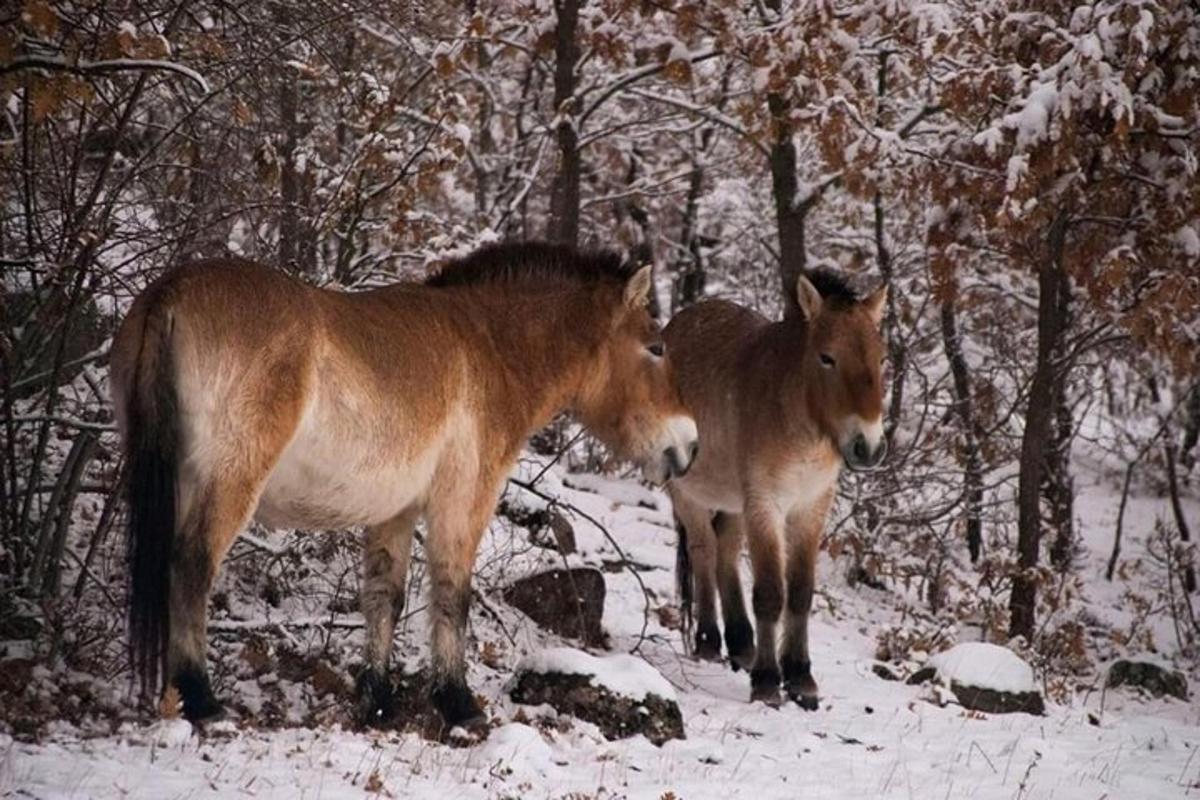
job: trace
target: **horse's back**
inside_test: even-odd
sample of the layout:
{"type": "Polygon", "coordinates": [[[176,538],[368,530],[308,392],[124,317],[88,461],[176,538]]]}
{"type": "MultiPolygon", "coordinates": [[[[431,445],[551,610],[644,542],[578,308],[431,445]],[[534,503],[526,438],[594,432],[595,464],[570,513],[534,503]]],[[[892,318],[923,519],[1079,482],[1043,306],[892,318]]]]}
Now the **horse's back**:
{"type": "Polygon", "coordinates": [[[664,337],[671,360],[685,395],[707,392],[713,383],[731,380],[741,364],[744,350],[751,341],[770,321],[751,309],[726,300],[709,300],[689,307],[676,314],[664,330],[664,337]]]}

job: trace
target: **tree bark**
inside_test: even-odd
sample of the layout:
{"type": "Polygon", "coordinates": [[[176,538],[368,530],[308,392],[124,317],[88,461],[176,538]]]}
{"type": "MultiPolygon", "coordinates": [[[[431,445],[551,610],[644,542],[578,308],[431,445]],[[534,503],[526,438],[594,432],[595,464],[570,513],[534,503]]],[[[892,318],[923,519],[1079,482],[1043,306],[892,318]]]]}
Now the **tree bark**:
{"type": "Polygon", "coordinates": [[[958,418],[962,433],[962,451],[964,463],[963,490],[964,495],[966,538],[971,563],[977,562],[982,552],[983,467],[979,439],[979,431],[974,411],[969,368],[962,349],[961,335],[958,328],[954,294],[949,294],[941,303],[941,325],[944,348],[950,365],[955,396],[954,410],[958,418]]]}
{"type": "Polygon", "coordinates": [[[1044,478],[1049,506],[1049,522],[1055,538],[1050,551],[1051,564],[1060,572],[1066,572],[1071,565],[1075,542],[1073,511],[1074,485],[1070,469],[1070,450],[1074,431],[1072,410],[1065,386],[1060,388],[1055,417],[1055,426],[1052,449],[1048,456],[1046,474],[1044,478]]]}
{"type": "Polygon", "coordinates": [[[279,264],[285,269],[294,272],[299,271],[298,258],[299,226],[298,204],[300,193],[299,178],[296,171],[297,121],[298,90],[296,75],[286,72],[280,77],[279,98],[280,120],[282,137],[280,151],[280,209],[278,243],[277,247],[279,264]]]}
{"type": "Polygon", "coordinates": [[[1196,460],[1191,451],[1195,448],[1200,437],[1200,381],[1196,381],[1190,389],[1190,396],[1188,400],[1184,425],[1184,436],[1180,451],[1180,461],[1186,468],[1190,469],[1196,460]]]}
{"type": "Polygon", "coordinates": [[[1038,577],[1036,573],[1042,529],[1040,502],[1042,479],[1055,411],[1064,371],[1055,359],[1065,327],[1062,311],[1061,295],[1069,290],[1069,279],[1063,268],[1067,216],[1061,212],[1051,225],[1047,239],[1047,252],[1038,267],[1037,359],[1028,401],[1019,463],[1018,500],[1018,572],[1014,576],[1010,602],[1010,637],[1022,636],[1031,641],[1035,630],[1038,577]]]}
{"type": "MultiPolygon", "coordinates": [[[[1191,534],[1180,498],[1180,493],[1176,462],[1176,447],[1173,433],[1167,429],[1165,443],[1165,452],[1170,500],[1175,521],[1180,540],[1185,543],[1191,543],[1191,534]]],[[[1189,560],[1184,566],[1182,583],[1185,591],[1189,594],[1194,593],[1197,588],[1197,582],[1195,565],[1189,560]]]]}
{"type": "Polygon", "coordinates": [[[805,220],[809,206],[798,202],[797,156],[793,138],[792,124],[788,118],[788,104],[779,94],[769,94],[768,105],[774,129],[774,136],[769,155],[774,202],[776,210],[779,242],[779,267],[781,288],[787,309],[795,307],[795,283],[806,268],[805,220]]]}
{"type": "Polygon", "coordinates": [[[556,133],[559,155],[557,172],[551,189],[550,210],[546,236],[548,240],[574,246],[578,243],[580,212],[580,191],[582,162],[575,116],[577,110],[573,106],[577,77],[575,70],[579,57],[577,30],[581,0],[555,0],[554,4],[557,20],[555,42],[554,108],[558,118],[556,133]]]}

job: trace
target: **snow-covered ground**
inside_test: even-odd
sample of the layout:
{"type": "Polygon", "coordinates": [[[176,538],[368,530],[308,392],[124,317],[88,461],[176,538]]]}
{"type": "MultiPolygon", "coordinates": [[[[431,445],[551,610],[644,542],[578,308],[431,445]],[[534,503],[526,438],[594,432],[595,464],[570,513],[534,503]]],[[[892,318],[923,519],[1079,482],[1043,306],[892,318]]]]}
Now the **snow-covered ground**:
{"type": "MultiPolygon", "coordinates": [[[[562,642],[538,630],[492,595],[490,613],[472,613],[472,636],[476,645],[499,638],[491,613],[497,613],[516,642],[505,648],[496,670],[471,653],[470,678],[499,722],[485,742],[458,747],[429,741],[414,733],[349,731],[338,728],[261,730],[251,720],[222,724],[200,737],[181,721],[126,726],[117,734],[90,737],[66,726],[31,744],[0,736],[0,796],[30,798],[282,798],[397,797],[526,798],[923,798],[1160,798],[1200,796],[1200,710],[1195,703],[1147,700],[1122,692],[1081,689],[1062,702],[1049,701],[1044,718],[1020,714],[991,716],[935,704],[933,688],[886,681],[872,673],[878,631],[898,620],[895,598],[878,590],[846,588],[841,568],[824,559],[822,588],[811,627],[814,669],[822,694],[821,708],[811,714],[789,704],[779,710],[748,702],[748,677],[717,664],[696,662],[683,655],[678,632],[665,628],[657,610],[673,601],[674,536],[667,501],[630,483],[550,475],[547,486],[605,526],[640,570],[652,611],[640,584],[629,571],[610,572],[604,622],[616,654],[634,649],[669,681],[682,708],[688,738],[657,748],[643,738],[608,743],[590,723],[548,719],[549,709],[517,709],[503,691],[515,665],[530,653],[562,642]]],[[[1090,570],[1107,555],[1116,503],[1109,488],[1083,488],[1080,501],[1090,570]]],[[[599,565],[616,559],[615,550],[595,526],[578,515],[573,520],[581,552],[569,563],[599,565]]],[[[1145,499],[1131,517],[1126,552],[1136,554],[1153,516],[1145,499]]],[[[424,627],[418,620],[401,634],[397,648],[413,662],[424,647],[424,627]]],[[[495,532],[485,543],[480,563],[498,563],[511,535],[495,532]]],[[[1098,589],[1092,602],[1104,608],[1120,601],[1117,589],[1098,589]]],[[[533,549],[520,558],[560,566],[559,556],[533,549]]]]}

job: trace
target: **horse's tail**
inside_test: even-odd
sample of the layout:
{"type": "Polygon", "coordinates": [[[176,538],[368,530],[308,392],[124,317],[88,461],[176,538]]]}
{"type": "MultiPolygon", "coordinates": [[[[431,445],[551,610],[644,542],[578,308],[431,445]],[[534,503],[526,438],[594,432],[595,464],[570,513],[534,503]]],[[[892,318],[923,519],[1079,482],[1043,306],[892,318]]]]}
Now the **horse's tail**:
{"type": "Polygon", "coordinates": [[[170,565],[176,532],[179,441],[179,417],[172,346],[173,318],[166,304],[151,296],[143,318],[139,341],[135,346],[136,357],[127,386],[123,387],[125,448],[128,473],[127,494],[130,515],[127,548],[129,576],[129,638],[132,666],[144,692],[152,694],[157,691],[160,674],[165,674],[166,648],[170,625],[169,613],[170,565]]]}
{"type": "Polygon", "coordinates": [[[676,582],[680,611],[680,622],[685,651],[690,651],[693,625],[693,598],[694,594],[692,566],[688,544],[688,536],[686,528],[675,515],[675,527],[677,534],[676,567],[676,582]]]}

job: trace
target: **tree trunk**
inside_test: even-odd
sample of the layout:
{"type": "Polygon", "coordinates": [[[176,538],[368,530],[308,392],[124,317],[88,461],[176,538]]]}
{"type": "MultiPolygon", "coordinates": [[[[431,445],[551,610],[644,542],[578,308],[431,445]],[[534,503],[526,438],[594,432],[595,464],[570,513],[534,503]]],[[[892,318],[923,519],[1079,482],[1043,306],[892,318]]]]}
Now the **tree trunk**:
{"type": "Polygon", "coordinates": [[[1042,526],[1040,503],[1042,478],[1058,396],[1065,372],[1055,361],[1065,327],[1062,311],[1061,295],[1069,290],[1069,281],[1062,264],[1066,232],[1066,214],[1061,212],[1051,226],[1048,234],[1047,253],[1038,268],[1038,279],[1037,358],[1026,411],[1019,465],[1018,498],[1018,573],[1014,576],[1010,602],[1010,637],[1022,636],[1031,642],[1035,629],[1038,561],[1042,526]]]}
{"type": "MultiPolygon", "coordinates": [[[[629,193],[629,198],[619,205],[635,224],[637,228],[637,240],[629,254],[630,261],[637,266],[650,265],[653,277],[655,270],[655,262],[652,244],[652,235],[648,212],[637,201],[631,191],[638,179],[638,167],[641,157],[639,149],[635,146],[630,153],[629,166],[626,175],[626,189],[629,193]]],[[[655,283],[652,279],[652,286],[649,299],[648,309],[654,318],[659,320],[662,312],[655,283]]]]}
{"type": "Polygon", "coordinates": [[[577,110],[573,106],[577,78],[575,70],[579,57],[577,34],[580,0],[555,0],[554,4],[557,20],[555,40],[554,108],[558,118],[556,133],[559,155],[557,172],[551,189],[550,210],[546,238],[552,241],[572,245],[578,244],[580,212],[581,155],[579,150],[575,116],[577,110]]]}
{"type": "Polygon", "coordinates": [[[1189,470],[1195,462],[1195,457],[1192,452],[1200,438],[1200,381],[1196,381],[1190,389],[1190,396],[1187,403],[1184,427],[1184,436],[1180,451],[1180,461],[1189,470]]]}
{"type": "Polygon", "coordinates": [[[977,562],[982,552],[983,467],[979,441],[979,432],[974,412],[969,369],[962,348],[961,334],[958,329],[954,295],[950,292],[941,304],[941,325],[944,348],[950,365],[955,396],[954,411],[958,417],[962,432],[962,451],[964,463],[963,489],[964,495],[966,538],[968,549],[972,563],[977,562]]]}
{"type": "Polygon", "coordinates": [[[678,311],[698,301],[703,295],[706,279],[705,268],[697,231],[699,202],[704,182],[704,169],[702,163],[703,153],[693,152],[691,157],[692,169],[690,174],[683,217],[680,243],[685,252],[678,263],[672,295],[672,311],[678,311]]]}
{"type": "Polygon", "coordinates": [[[786,102],[778,94],[769,94],[768,103],[774,129],[774,138],[769,154],[774,202],[776,210],[779,242],[779,264],[781,287],[787,308],[794,308],[796,282],[806,269],[805,222],[808,206],[798,204],[797,154],[792,137],[793,133],[786,102]]]}
{"type": "Polygon", "coordinates": [[[278,262],[284,269],[294,272],[298,271],[299,216],[298,211],[300,188],[296,167],[295,153],[298,139],[297,132],[297,112],[298,96],[297,78],[290,68],[285,67],[285,72],[280,78],[279,101],[282,140],[280,150],[280,209],[278,243],[278,262]]]}
{"type": "Polygon", "coordinates": [[[1060,572],[1065,572],[1070,568],[1075,544],[1073,511],[1074,485],[1070,469],[1070,449],[1074,431],[1072,409],[1065,386],[1060,388],[1059,397],[1056,406],[1056,420],[1052,450],[1048,455],[1044,479],[1049,505],[1049,522],[1055,538],[1050,551],[1051,564],[1060,572]]]}
{"type": "MultiPolygon", "coordinates": [[[[1180,540],[1186,544],[1191,542],[1191,534],[1180,498],[1180,493],[1176,462],[1176,449],[1174,435],[1169,429],[1166,431],[1165,450],[1170,501],[1176,525],[1180,540]]],[[[1189,595],[1197,590],[1197,581],[1194,563],[1190,560],[1185,563],[1182,580],[1184,589],[1189,595]]]]}

